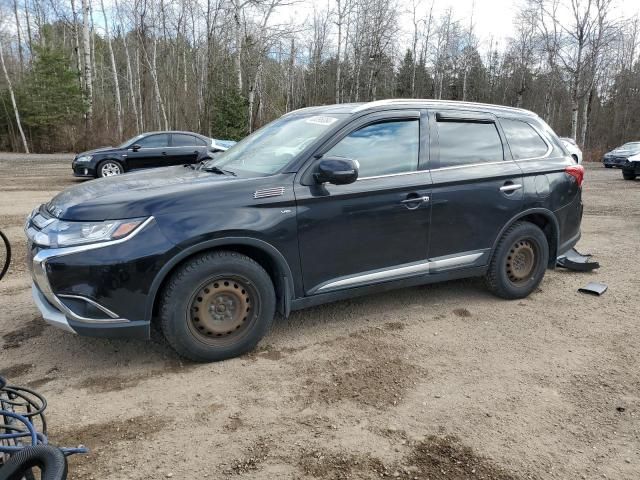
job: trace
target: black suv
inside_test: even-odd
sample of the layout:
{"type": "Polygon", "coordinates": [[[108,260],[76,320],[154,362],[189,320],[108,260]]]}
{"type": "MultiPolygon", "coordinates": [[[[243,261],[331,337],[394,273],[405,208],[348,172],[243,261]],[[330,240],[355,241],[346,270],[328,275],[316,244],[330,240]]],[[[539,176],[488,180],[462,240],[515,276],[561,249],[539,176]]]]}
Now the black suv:
{"type": "Polygon", "coordinates": [[[149,337],[151,323],[156,320],[170,344],[182,355],[201,362],[229,358],[251,350],[269,329],[276,311],[285,316],[292,310],[378,291],[466,277],[483,276],[491,292],[506,299],[524,298],[537,288],[548,268],[580,239],[582,166],[576,164],[550,128],[538,116],[525,110],[480,104],[421,100],[392,100],[361,104],[348,104],[308,108],[291,112],[252,134],[217,158],[197,166],[167,168],[93,181],[67,189],[31,213],[26,225],[33,276],[33,296],[46,321],[82,335],[149,337]]]}
{"type": "Polygon", "coordinates": [[[105,147],[81,153],[75,156],[72,165],[74,175],[78,177],[104,177],[118,175],[131,170],[155,167],[163,167],[197,163],[210,157],[212,153],[217,152],[215,141],[207,137],[191,132],[171,131],[145,133],[134,137],[116,147],[105,147]]]}

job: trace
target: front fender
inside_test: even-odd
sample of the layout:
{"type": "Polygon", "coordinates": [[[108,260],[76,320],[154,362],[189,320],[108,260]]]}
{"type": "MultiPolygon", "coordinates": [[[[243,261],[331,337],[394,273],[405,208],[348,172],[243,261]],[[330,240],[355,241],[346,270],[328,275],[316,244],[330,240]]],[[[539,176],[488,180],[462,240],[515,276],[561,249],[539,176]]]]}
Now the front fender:
{"type": "Polygon", "coordinates": [[[229,236],[231,237],[218,238],[204,241],[181,250],[167,262],[157,274],[151,285],[146,307],[146,318],[151,320],[159,291],[164,282],[177,266],[187,259],[201,252],[213,249],[248,247],[258,250],[269,257],[277,269],[277,283],[276,288],[280,290],[281,304],[281,313],[286,316],[289,314],[295,291],[292,272],[288,262],[279,250],[267,242],[256,238],[244,236],[229,236]]]}

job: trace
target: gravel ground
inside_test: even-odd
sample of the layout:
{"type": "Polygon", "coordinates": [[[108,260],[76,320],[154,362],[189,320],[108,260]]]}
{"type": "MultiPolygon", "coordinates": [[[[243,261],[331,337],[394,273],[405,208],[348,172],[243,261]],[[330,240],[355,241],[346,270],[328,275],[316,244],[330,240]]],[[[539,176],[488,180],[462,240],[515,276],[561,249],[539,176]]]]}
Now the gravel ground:
{"type": "Polygon", "coordinates": [[[492,297],[477,279],[413,288],[313,308],[279,321],[253,354],[221,363],[202,365],[183,362],[156,335],[151,342],[81,338],[45,325],[32,303],[23,259],[25,248],[21,223],[30,209],[76,181],[71,175],[69,156],[0,155],[0,227],[14,242],[16,257],[8,276],[0,285],[0,371],[15,383],[35,387],[49,398],[50,436],[59,443],[89,445],[91,454],[71,458],[72,479],[226,478],[285,479],[401,478],[406,479],[507,479],[640,478],[640,414],[639,305],[640,273],[636,258],[640,235],[640,181],[623,181],[620,172],[589,165],[584,190],[585,212],[580,250],[594,254],[603,267],[594,273],[548,272],[539,290],[525,300],[508,302],[492,297]],[[577,289],[591,280],[607,282],[609,289],[601,298],[578,294],[577,289]]]}

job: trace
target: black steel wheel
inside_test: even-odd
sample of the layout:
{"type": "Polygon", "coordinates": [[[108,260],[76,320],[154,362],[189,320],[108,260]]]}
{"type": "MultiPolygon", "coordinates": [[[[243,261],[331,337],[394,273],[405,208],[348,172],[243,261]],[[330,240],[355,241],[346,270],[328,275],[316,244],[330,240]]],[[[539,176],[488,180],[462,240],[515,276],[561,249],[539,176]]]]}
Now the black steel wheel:
{"type": "Polygon", "coordinates": [[[549,259],[549,247],[547,238],[538,226],[526,221],[520,221],[510,226],[500,239],[492,257],[486,276],[486,282],[490,290],[498,296],[508,299],[516,299],[525,297],[535,290],[542,280],[546,271],[549,259]]]}
{"type": "Polygon", "coordinates": [[[161,329],[167,341],[179,354],[195,361],[216,361],[238,356],[253,349],[270,328],[274,317],[276,300],[273,284],[269,275],[257,262],[247,256],[231,251],[214,251],[198,255],[190,259],[173,273],[161,295],[159,312],[161,329]]]}

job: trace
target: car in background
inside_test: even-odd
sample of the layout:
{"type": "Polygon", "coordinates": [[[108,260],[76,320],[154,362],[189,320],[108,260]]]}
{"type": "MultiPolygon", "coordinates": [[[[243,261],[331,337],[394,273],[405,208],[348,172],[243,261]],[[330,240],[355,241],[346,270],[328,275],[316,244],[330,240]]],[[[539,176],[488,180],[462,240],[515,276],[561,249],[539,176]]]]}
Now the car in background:
{"type": "Polygon", "coordinates": [[[224,151],[234,142],[222,140],[215,140],[193,132],[177,131],[160,131],[140,134],[115,147],[105,147],[81,153],[76,156],[72,163],[73,174],[77,177],[84,177],[95,178],[119,175],[132,170],[190,164],[194,164],[212,158],[215,152],[224,151]]]}
{"type": "Polygon", "coordinates": [[[577,164],[582,164],[583,159],[583,155],[581,150],[578,146],[574,139],[567,137],[559,137],[559,138],[567,150],[574,159],[577,164]]]}
{"type": "Polygon", "coordinates": [[[637,176],[640,176],[640,153],[630,156],[622,167],[622,172],[624,180],[635,180],[637,176]]]}
{"type": "Polygon", "coordinates": [[[626,143],[619,147],[605,154],[603,158],[603,164],[606,168],[610,168],[614,167],[618,168],[622,168],[629,158],[629,157],[640,154],[640,141],[635,141],[626,143]]]}
{"type": "Polygon", "coordinates": [[[223,152],[230,148],[238,142],[230,140],[212,139],[212,148],[214,152],[223,152]]]}

